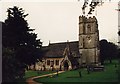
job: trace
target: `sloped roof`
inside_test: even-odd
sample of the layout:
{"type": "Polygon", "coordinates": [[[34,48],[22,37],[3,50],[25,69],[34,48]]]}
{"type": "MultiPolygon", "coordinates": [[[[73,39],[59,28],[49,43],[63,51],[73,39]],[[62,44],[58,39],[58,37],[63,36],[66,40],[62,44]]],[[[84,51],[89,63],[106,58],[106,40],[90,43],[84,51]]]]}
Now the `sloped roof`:
{"type": "MultiPolygon", "coordinates": [[[[77,66],[78,65],[78,61],[75,59],[73,54],[71,53],[74,52],[75,53],[75,52],[76,51],[74,47],[73,50],[75,50],[75,51],[71,51],[69,42],[68,45],[65,49],[64,54],[66,56],[67,56],[72,65],[73,66],[77,66]]],[[[67,60],[63,59],[63,62],[67,60]]],[[[75,54],[78,54],[79,57],[79,53],[77,53],[75,54]]],[[[77,49],[77,51],[78,51],[78,50],[77,49]]]]}
{"type": "MultiPolygon", "coordinates": [[[[52,43],[47,46],[43,47],[44,49],[45,51],[46,49],[46,52],[44,56],[44,57],[51,58],[62,58],[63,56],[64,49],[66,48],[67,44],[67,42],[62,42],[60,43],[52,43]]],[[[72,41],[74,42],[69,42],[69,44],[71,52],[73,52],[77,54],[79,54],[78,41],[72,41]]]]}

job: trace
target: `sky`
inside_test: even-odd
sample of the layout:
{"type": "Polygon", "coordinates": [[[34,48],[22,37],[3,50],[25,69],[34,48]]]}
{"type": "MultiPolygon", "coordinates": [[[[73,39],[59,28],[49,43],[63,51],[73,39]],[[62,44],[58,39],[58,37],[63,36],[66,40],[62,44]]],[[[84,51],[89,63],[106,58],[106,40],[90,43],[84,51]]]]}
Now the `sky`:
{"type": "MultiPolygon", "coordinates": [[[[79,16],[83,15],[82,14],[82,10],[81,8],[83,4],[83,2],[76,0],[38,0],[34,0],[34,2],[29,0],[19,1],[21,0],[17,1],[14,0],[14,2],[11,0],[5,0],[0,2],[0,9],[1,7],[0,14],[0,21],[4,21],[7,17],[7,13],[6,12],[9,7],[17,6],[22,8],[26,11],[24,12],[29,14],[26,19],[27,19],[29,26],[35,30],[34,32],[38,34],[38,38],[42,41],[44,46],[48,45],[49,43],[66,42],[68,41],[66,40],[73,41],[78,41],[79,27],[79,16]]],[[[100,40],[102,39],[106,39],[111,42],[117,43],[118,41],[118,34],[117,36],[118,28],[118,11],[114,10],[118,8],[118,3],[114,1],[111,2],[105,2],[102,6],[98,6],[95,10],[95,12],[91,16],[95,15],[98,21],[98,25],[100,40]]],[[[88,7],[87,9],[89,9],[88,7]]],[[[86,11],[87,13],[87,10],[86,11]]]]}

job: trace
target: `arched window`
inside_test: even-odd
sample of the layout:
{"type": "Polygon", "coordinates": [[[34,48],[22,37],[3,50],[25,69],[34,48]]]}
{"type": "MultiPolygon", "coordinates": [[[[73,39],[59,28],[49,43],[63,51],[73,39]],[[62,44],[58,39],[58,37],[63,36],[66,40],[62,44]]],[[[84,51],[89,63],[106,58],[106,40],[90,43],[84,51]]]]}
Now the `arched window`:
{"type": "Polygon", "coordinates": [[[50,60],[47,60],[47,65],[50,65],[50,60]]]}
{"type": "Polygon", "coordinates": [[[59,65],[59,60],[56,60],[56,65],[59,65]]]}
{"type": "Polygon", "coordinates": [[[91,25],[89,23],[87,26],[87,33],[91,33],[91,25]]]}

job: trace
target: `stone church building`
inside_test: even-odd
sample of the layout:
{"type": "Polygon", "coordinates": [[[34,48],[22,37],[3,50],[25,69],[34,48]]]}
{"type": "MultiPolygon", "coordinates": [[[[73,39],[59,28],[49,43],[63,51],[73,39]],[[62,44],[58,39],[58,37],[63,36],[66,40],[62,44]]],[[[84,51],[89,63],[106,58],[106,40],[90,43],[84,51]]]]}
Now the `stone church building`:
{"type": "Polygon", "coordinates": [[[43,57],[42,62],[36,63],[36,66],[35,66],[37,70],[66,70],[77,69],[75,68],[79,67],[78,59],[80,58],[79,50],[78,41],[73,41],[75,42],[70,42],[54,43],[50,43],[49,46],[44,47],[43,50],[46,51],[46,52],[43,57]]]}
{"type": "Polygon", "coordinates": [[[84,66],[92,64],[97,64],[99,61],[100,50],[99,49],[99,33],[97,20],[95,16],[87,18],[88,17],[83,16],[79,16],[79,41],[69,42],[55,43],[51,43],[47,46],[43,47],[43,51],[44,49],[46,52],[43,57],[42,62],[41,61],[35,64],[35,69],[38,70],[67,70],[76,69],[82,66],[84,66]]]}
{"type": "Polygon", "coordinates": [[[99,61],[100,50],[99,47],[99,32],[98,28],[97,19],[96,20],[95,16],[91,17],[88,18],[84,16],[80,16],[79,19],[79,51],[81,58],[81,63],[84,64],[98,63],[99,61]]]}

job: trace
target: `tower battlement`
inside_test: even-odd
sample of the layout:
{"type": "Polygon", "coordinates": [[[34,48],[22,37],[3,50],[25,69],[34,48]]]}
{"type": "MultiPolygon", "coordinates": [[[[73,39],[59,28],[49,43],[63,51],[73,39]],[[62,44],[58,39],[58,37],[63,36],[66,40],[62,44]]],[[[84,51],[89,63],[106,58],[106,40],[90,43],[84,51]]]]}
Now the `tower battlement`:
{"type": "Polygon", "coordinates": [[[95,16],[91,17],[86,17],[82,15],[83,16],[79,16],[79,23],[88,22],[97,22],[97,20],[95,16]]]}

